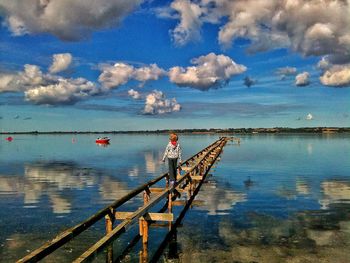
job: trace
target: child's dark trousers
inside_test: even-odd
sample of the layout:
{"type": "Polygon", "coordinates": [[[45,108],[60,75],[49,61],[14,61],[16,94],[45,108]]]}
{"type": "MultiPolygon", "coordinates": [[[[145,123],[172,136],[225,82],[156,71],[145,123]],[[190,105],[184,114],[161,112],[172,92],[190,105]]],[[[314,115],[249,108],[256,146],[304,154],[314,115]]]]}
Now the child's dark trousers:
{"type": "Polygon", "coordinates": [[[168,158],[169,172],[169,180],[172,181],[176,181],[176,180],[177,170],[176,172],[177,162],[178,158],[168,158]]]}

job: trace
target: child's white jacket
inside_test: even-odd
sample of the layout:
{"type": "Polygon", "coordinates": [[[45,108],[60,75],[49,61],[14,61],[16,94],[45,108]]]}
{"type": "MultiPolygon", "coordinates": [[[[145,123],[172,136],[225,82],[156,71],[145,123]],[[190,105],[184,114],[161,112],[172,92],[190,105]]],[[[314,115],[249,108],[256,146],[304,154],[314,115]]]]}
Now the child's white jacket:
{"type": "Polygon", "coordinates": [[[175,147],[170,141],[166,147],[163,157],[163,161],[165,161],[166,158],[170,158],[172,159],[177,157],[180,164],[182,160],[182,152],[180,144],[178,142],[175,147]]]}

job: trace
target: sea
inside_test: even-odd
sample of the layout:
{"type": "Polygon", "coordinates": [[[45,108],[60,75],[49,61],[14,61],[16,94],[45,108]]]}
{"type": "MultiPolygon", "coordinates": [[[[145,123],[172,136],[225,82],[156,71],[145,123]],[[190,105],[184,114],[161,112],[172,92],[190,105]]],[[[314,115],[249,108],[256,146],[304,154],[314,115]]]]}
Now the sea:
{"type": "MultiPolygon", "coordinates": [[[[138,234],[137,224],[131,227],[112,243],[114,262],[140,262],[141,253],[144,261],[171,262],[306,262],[349,262],[350,240],[350,134],[260,134],[244,135],[236,134],[241,143],[232,141],[225,146],[218,162],[213,166],[194,201],[170,239],[166,239],[169,228],[160,226],[150,228],[146,257],[141,242],[131,242],[138,234]]],[[[66,135],[15,135],[13,142],[6,141],[4,134],[0,138],[0,262],[15,262],[65,230],[81,222],[142,184],[167,172],[167,165],[161,162],[163,152],[168,141],[168,135],[120,134],[110,135],[110,145],[99,145],[95,143],[96,135],[66,135]]],[[[102,237],[105,232],[105,222],[101,220],[85,232],[47,257],[41,262],[71,262],[102,237]]],[[[193,134],[181,135],[179,139],[185,160],[218,139],[219,135],[193,134]]],[[[123,211],[135,211],[142,203],[142,195],[122,206],[123,211]]],[[[106,250],[96,255],[95,262],[106,262],[106,250]]],[[[174,207],[174,216],[178,215],[182,208],[174,207]]],[[[165,186],[163,179],[158,185],[165,186]]]]}

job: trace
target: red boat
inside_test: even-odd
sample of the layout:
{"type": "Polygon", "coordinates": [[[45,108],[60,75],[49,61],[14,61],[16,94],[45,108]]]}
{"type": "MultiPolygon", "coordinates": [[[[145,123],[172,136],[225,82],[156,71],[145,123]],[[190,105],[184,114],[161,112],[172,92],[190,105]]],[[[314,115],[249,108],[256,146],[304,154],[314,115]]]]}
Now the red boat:
{"type": "Polygon", "coordinates": [[[7,137],[6,140],[10,142],[13,140],[13,137],[9,136],[11,137],[7,137]]]}
{"type": "Polygon", "coordinates": [[[103,138],[97,138],[95,142],[99,144],[109,144],[110,138],[106,137],[101,137],[103,138]]]}

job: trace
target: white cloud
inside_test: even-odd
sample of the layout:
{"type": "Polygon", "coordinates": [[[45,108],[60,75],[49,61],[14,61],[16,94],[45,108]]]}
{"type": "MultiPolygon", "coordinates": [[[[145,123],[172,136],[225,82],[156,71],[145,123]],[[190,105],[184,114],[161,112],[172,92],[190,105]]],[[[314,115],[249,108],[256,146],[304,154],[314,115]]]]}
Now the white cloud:
{"type": "Polygon", "coordinates": [[[180,17],[176,11],[169,6],[164,6],[160,7],[157,7],[152,9],[153,12],[157,17],[165,19],[179,19],[180,17]]]}
{"type": "Polygon", "coordinates": [[[26,64],[24,67],[24,71],[19,72],[15,73],[5,74],[0,75],[0,92],[6,92],[4,91],[13,92],[24,91],[29,89],[36,85],[46,84],[53,81],[55,77],[48,74],[43,74],[39,67],[35,65],[26,64]]]}
{"type": "Polygon", "coordinates": [[[12,87],[11,88],[11,83],[12,83],[16,76],[15,74],[0,74],[0,92],[13,91],[14,91],[12,87]]]}
{"type": "Polygon", "coordinates": [[[49,69],[49,72],[52,73],[57,73],[66,70],[70,65],[72,61],[72,55],[69,53],[63,53],[61,54],[57,54],[53,55],[53,62],[49,69]]]}
{"type": "Polygon", "coordinates": [[[119,24],[121,20],[139,6],[142,0],[130,0],[126,1],[120,0],[101,0],[97,1],[93,0],[77,0],[73,1],[61,0],[34,0],[30,1],[14,0],[2,0],[0,3],[0,8],[7,25],[14,35],[22,35],[28,33],[50,33],[64,40],[76,40],[88,37],[92,31],[103,28],[108,28],[119,24]]]}
{"type": "Polygon", "coordinates": [[[14,36],[20,36],[28,33],[27,29],[26,29],[23,21],[17,17],[15,16],[11,16],[9,17],[8,18],[7,23],[10,29],[11,29],[14,36]]]}
{"type": "Polygon", "coordinates": [[[305,118],[307,120],[313,120],[313,115],[310,113],[308,113],[305,118]]]}
{"type": "Polygon", "coordinates": [[[46,104],[50,105],[63,104],[73,104],[79,101],[100,93],[100,91],[95,84],[83,78],[71,79],[65,79],[61,78],[63,79],[58,79],[57,83],[44,86],[45,85],[40,85],[25,91],[25,99],[35,104],[46,104]]]}
{"type": "Polygon", "coordinates": [[[177,66],[170,69],[169,74],[170,81],[180,86],[185,86],[195,88],[201,90],[208,90],[211,88],[216,88],[228,82],[232,76],[243,73],[246,69],[245,65],[236,64],[230,57],[222,55],[217,55],[213,53],[209,53],[208,55],[192,59],[191,63],[196,65],[185,68],[177,66]]]}
{"type": "Polygon", "coordinates": [[[156,64],[152,64],[149,66],[147,66],[139,68],[134,69],[132,76],[132,78],[133,78],[139,81],[144,82],[151,80],[157,80],[162,76],[166,74],[166,73],[163,69],[159,68],[156,64]]]}
{"type": "Polygon", "coordinates": [[[285,67],[281,68],[278,68],[276,72],[279,75],[289,76],[290,75],[295,75],[297,73],[297,69],[294,67],[285,67]]]}
{"type": "Polygon", "coordinates": [[[132,74],[134,69],[133,66],[128,65],[128,64],[121,63],[117,63],[113,65],[102,65],[101,68],[102,72],[100,76],[99,77],[99,82],[105,87],[110,88],[114,88],[119,86],[128,82],[132,74]]]}
{"type": "Polygon", "coordinates": [[[174,42],[178,45],[183,45],[191,41],[195,41],[200,39],[200,28],[202,24],[200,18],[202,10],[198,5],[188,0],[176,0],[171,3],[171,8],[178,12],[180,17],[180,22],[175,29],[171,31],[174,42]]]}
{"type": "Polygon", "coordinates": [[[117,63],[113,65],[101,65],[100,68],[102,72],[99,77],[99,81],[104,87],[109,88],[116,88],[121,85],[126,84],[130,80],[134,79],[143,83],[150,80],[158,80],[162,76],[166,74],[166,72],[155,64],[151,64],[150,66],[146,66],[138,68],[136,68],[131,65],[123,63],[117,63]]]}
{"type": "Polygon", "coordinates": [[[329,55],[329,59],[336,64],[346,56],[349,62],[350,44],[350,18],[349,14],[350,4],[349,0],[334,0],[330,1],[318,0],[310,0],[306,1],[300,0],[237,0],[233,1],[229,0],[174,0],[170,6],[174,10],[178,12],[180,21],[173,33],[175,41],[179,44],[184,44],[199,37],[202,24],[207,23],[221,24],[218,36],[219,43],[228,48],[238,38],[245,38],[251,40],[251,46],[247,49],[252,52],[268,50],[283,47],[287,47],[306,56],[316,56],[329,55]],[[179,37],[175,36],[178,30],[179,37]]]}
{"type": "Polygon", "coordinates": [[[104,92],[104,90],[84,78],[70,79],[63,78],[59,76],[50,74],[44,74],[37,65],[24,65],[24,70],[15,74],[6,74],[0,75],[0,92],[10,91],[11,92],[24,92],[25,100],[26,100],[35,104],[46,104],[50,105],[67,104],[73,104],[79,101],[104,92]]]}
{"type": "Polygon", "coordinates": [[[133,89],[131,89],[128,91],[128,95],[134,99],[139,99],[141,98],[141,94],[137,91],[133,89]]]}
{"type": "Polygon", "coordinates": [[[145,105],[143,113],[146,114],[155,115],[168,113],[180,111],[181,109],[181,105],[177,102],[175,98],[169,99],[167,99],[163,92],[156,90],[154,90],[154,91],[147,95],[146,98],[145,105]]]}
{"type": "Polygon", "coordinates": [[[324,73],[320,78],[321,83],[324,85],[328,86],[341,87],[350,86],[350,66],[349,64],[347,65],[335,65],[330,68],[324,72],[324,73]]]}
{"type": "MultiPolygon", "coordinates": [[[[143,82],[150,80],[156,80],[161,76],[166,75],[166,71],[159,68],[155,63],[147,66],[136,68],[130,65],[122,63],[117,63],[114,65],[100,65],[102,72],[98,79],[103,85],[96,84],[83,78],[66,78],[50,73],[43,73],[38,66],[26,64],[23,71],[15,73],[7,73],[0,74],[0,92],[24,92],[26,100],[35,104],[59,105],[60,104],[74,104],[79,101],[98,95],[110,92],[110,89],[126,83],[132,79],[143,82]]],[[[72,59],[71,54],[58,54],[54,56],[54,62],[50,68],[50,72],[58,72],[63,70],[68,67],[72,59]]],[[[141,94],[135,90],[131,90],[127,93],[135,99],[141,98],[141,94]]],[[[161,107],[156,113],[166,110],[166,106],[163,110],[161,107]]],[[[164,100],[165,105],[169,105],[169,100],[164,100]]],[[[176,109],[176,105],[171,101],[171,105],[176,109]]]]}
{"type": "Polygon", "coordinates": [[[24,65],[24,72],[19,74],[21,75],[20,76],[22,84],[30,86],[37,85],[41,84],[47,81],[44,75],[38,66],[34,65],[33,65],[28,64],[24,65]]]}
{"type": "Polygon", "coordinates": [[[295,85],[298,86],[306,86],[310,84],[309,78],[309,74],[308,72],[305,72],[298,74],[295,79],[295,85]]]}

